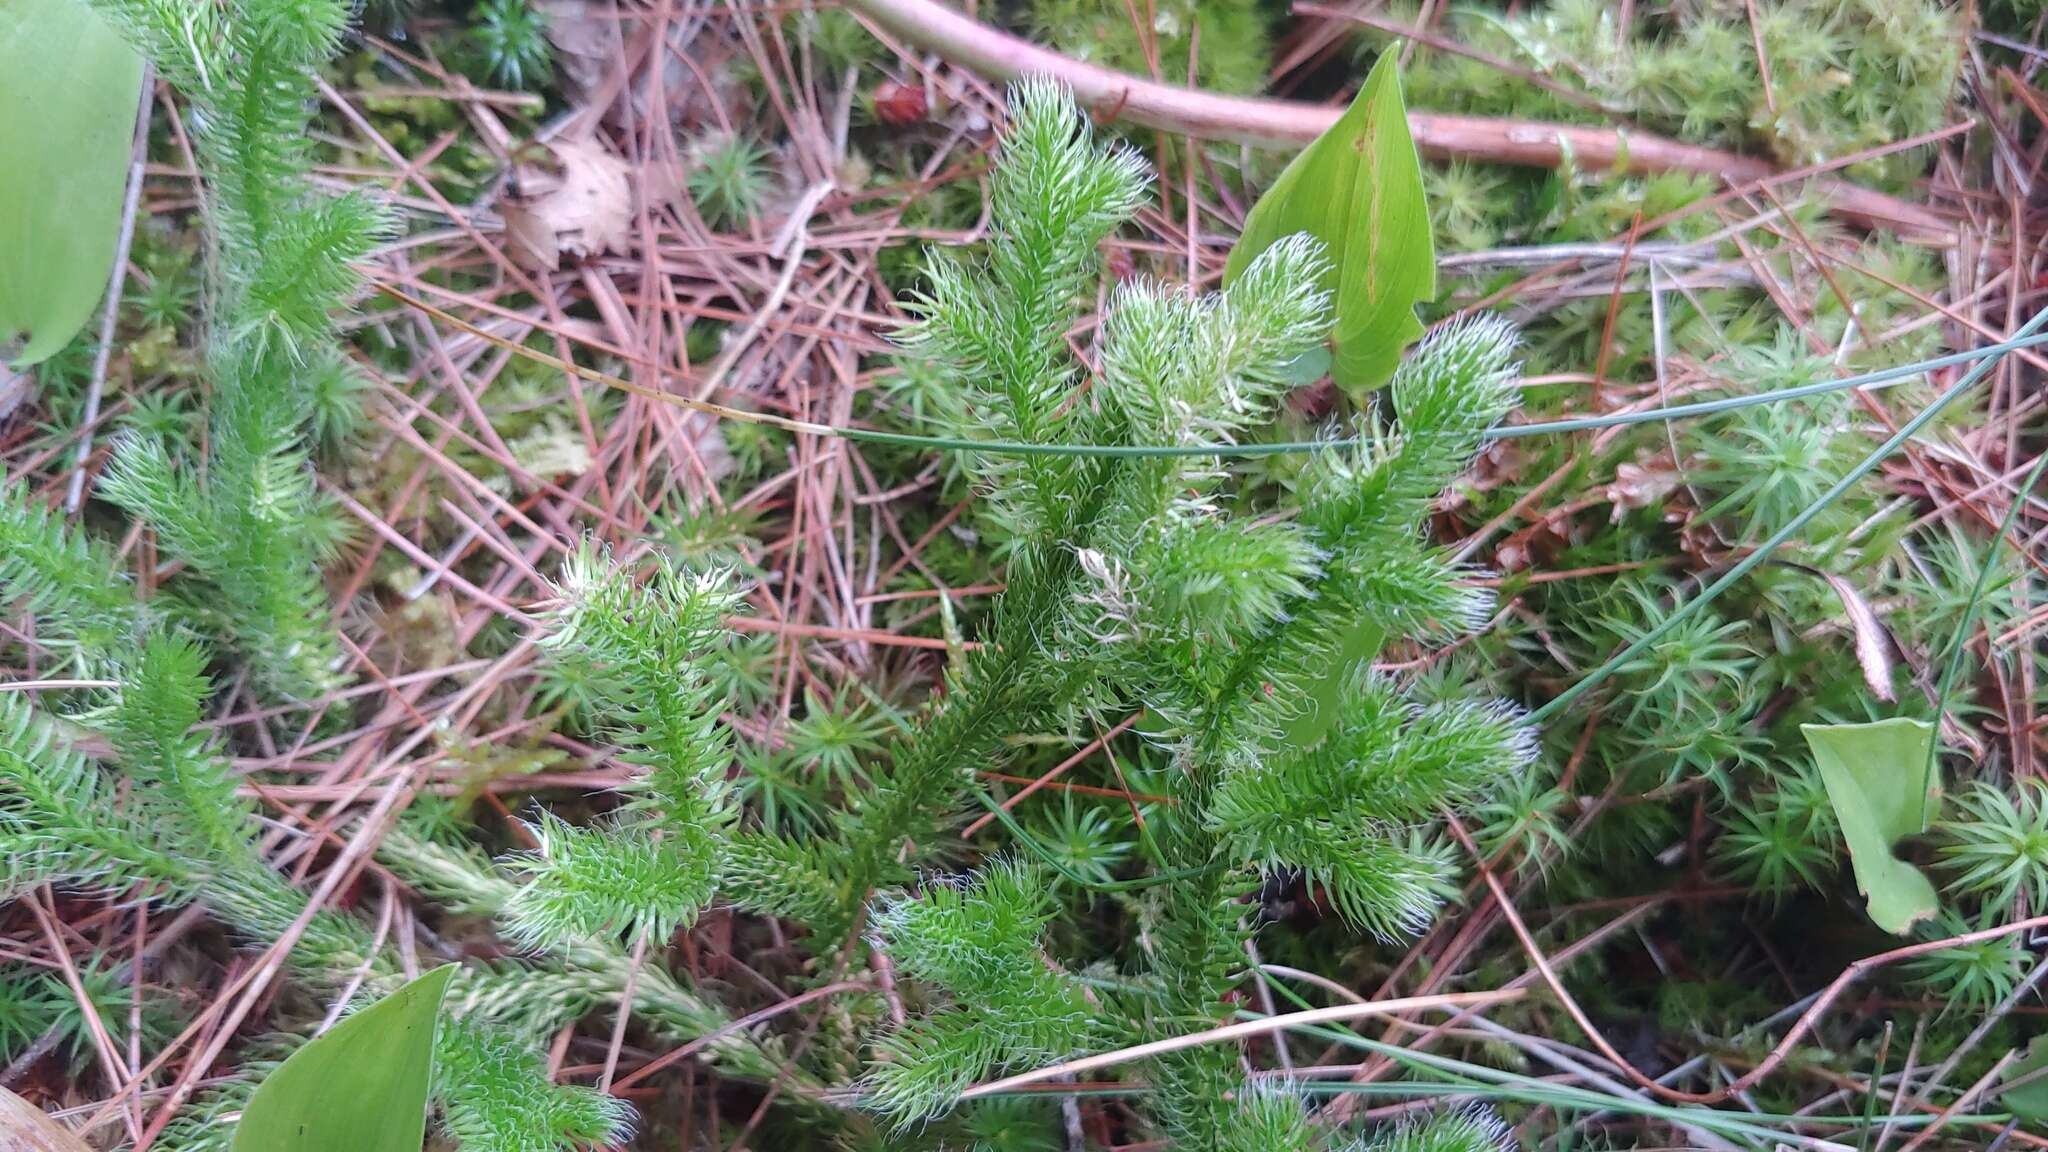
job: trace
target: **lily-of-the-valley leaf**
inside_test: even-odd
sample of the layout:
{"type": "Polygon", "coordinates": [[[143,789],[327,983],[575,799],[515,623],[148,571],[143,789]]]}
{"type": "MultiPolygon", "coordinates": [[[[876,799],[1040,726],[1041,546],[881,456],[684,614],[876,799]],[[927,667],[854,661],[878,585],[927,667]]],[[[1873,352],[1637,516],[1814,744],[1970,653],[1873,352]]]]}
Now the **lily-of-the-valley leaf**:
{"type": "Polygon", "coordinates": [[[1395,51],[1384,52],[1350,107],[1334,125],[1294,158],[1252,209],[1224,270],[1226,285],[1274,242],[1293,233],[1308,232],[1324,244],[1331,263],[1325,286],[1334,294],[1335,327],[1330,372],[1336,383],[1355,396],[1381,385],[1392,375],[1406,347],[1424,332],[1415,308],[1436,295],[1435,257],[1418,153],[1409,130],[1395,51]]]}
{"type": "Polygon", "coordinates": [[[1893,855],[1896,842],[1925,831],[1940,801],[1939,783],[1930,770],[1933,726],[1911,718],[1893,718],[1869,723],[1801,726],[1843,833],[1858,888],[1867,898],[1867,911],[1873,921],[1888,932],[1904,934],[1916,923],[1933,917],[1939,908],[1935,887],[1919,869],[1893,855]]]}
{"type": "Polygon", "coordinates": [[[456,967],[449,964],[426,974],[338,1023],[335,1027],[297,1050],[258,1086],[235,1129],[234,1152],[419,1152],[424,1138],[427,1098],[432,1077],[434,1044],[441,1003],[456,967]]]}
{"type": "Polygon", "coordinates": [[[105,291],[116,248],[143,71],[143,60],[84,0],[9,0],[0,6],[0,124],[0,357],[24,334],[27,340],[12,356],[16,368],[30,367],[63,349],[82,328],[105,291]]]}
{"type": "Polygon", "coordinates": [[[2030,1042],[2025,1054],[2011,1064],[2002,1079],[1997,1098],[2000,1105],[2017,1117],[2038,1123],[2048,1121],[2048,1037],[2036,1037],[2030,1042]]]}

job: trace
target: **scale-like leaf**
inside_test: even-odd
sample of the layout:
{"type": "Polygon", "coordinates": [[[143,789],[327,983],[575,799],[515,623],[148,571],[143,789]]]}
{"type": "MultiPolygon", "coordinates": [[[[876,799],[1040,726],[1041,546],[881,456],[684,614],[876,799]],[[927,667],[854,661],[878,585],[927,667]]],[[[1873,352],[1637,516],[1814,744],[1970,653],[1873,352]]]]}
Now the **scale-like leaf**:
{"type": "Polygon", "coordinates": [[[1345,114],[1292,161],[1252,209],[1225,268],[1226,285],[1272,243],[1293,233],[1306,232],[1323,242],[1332,266],[1324,286],[1333,293],[1336,320],[1331,374],[1338,385],[1355,394],[1375,388],[1391,377],[1405,348],[1424,332],[1414,308],[1436,295],[1435,258],[1418,154],[1409,130],[1395,52],[1385,52],[1345,114]]]}
{"type": "Polygon", "coordinates": [[[1936,890],[1920,870],[1893,855],[1893,844],[1925,830],[1939,802],[1939,784],[1929,771],[1933,726],[1907,717],[1860,724],[1802,725],[1801,729],[1812,751],[1846,842],[1858,888],[1867,898],[1867,910],[1873,921],[1890,933],[1903,934],[1916,922],[1933,917],[1939,909],[1936,890]]]}
{"type": "Polygon", "coordinates": [[[142,59],[84,0],[8,0],[0,6],[0,177],[0,350],[27,334],[13,364],[19,369],[42,361],[65,347],[88,319],[105,290],[115,252],[142,77],[142,59]]]}
{"type": "Polygon", "coordinates": [[[298,1049],[258,1086],[235,1129],[233,1152],[419,1152],[423,1141],[436,1029],[441,1002],[456,968],[446,964],[342,1020],[331,1030],[298,1049]]]}

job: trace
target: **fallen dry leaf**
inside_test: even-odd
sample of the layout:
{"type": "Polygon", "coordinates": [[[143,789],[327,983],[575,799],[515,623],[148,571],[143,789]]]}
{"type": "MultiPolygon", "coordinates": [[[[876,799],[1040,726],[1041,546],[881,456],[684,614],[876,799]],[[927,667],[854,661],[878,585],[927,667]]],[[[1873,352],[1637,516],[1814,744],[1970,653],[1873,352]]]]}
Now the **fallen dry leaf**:
{"type": "Polygon", "coordinates": [[[1878,699],[1889,703],[1895,700],[1892,684],[1892,653],[1897,650],[1896,642],[1874,607],[1846,578],[1796,562],[1785,562],[1785,566],[1809,573],[1827,582],[1842,602],[1852,630],[1856,656],[1867,686],[1878,699]]]}
{"type": "Polygon", "coordinates": [[[1631,462],[1624,462],[1616,466],[1614,480],[1606,487],[1605,496],[1613,506],[1612,521],[1619,524],[1628,511],[1660,504],[1680,483],[1677,473],[1667,468],[1649,467],[1631,462]]]}
{"type": "Polygon", "coordinates": [[[1528,468],[1531,453],[1523,442],[1511,440],[1497,440],[1483,449],[1468,471],[1467,485],[1473,493],[1491,492],[1521,479],[1528,468]]]}
{"type": "Polygon", "coordinates": [[[1546,562],[1569,542],[1553,517],[1547,517],[1506,536],[1494,550],[1494,567],[1504,573],[1530,569],[1540,562],[1546,562]]]}
{"type": "Polygon", "coordinates": [[[555,50],[556,74],[565,96],[572,105],[580,105],[601,86],[606,74],[620,60],[621,34],[615,10],[591,0],[543,0],[537,6],[547,19],[547,36],[555,50]]]}
{"type": "Polygon", "coordinates": [[[92,1152],[88,1146],[33,1105],[10,1091],[0,1087],[0,1152],[92,1152]]]}
{"type": "Polygon", "coordinates": [[[634,208],[630,166],[594,140],[561,140],[546,145],[554,164],[524,163],[514,170],[514,192],[501,209],[509,254],[522,265],[536,270],[555,271],[563,254],[578,257],[625,249],[634,208]]]}
{"type": "Polygon", "coordinates": [[[555,230],[540,214],[523,205],[508,201],[501,209],[507,254],[516,264],[529,270],[552,271],[560,267],[560,247],[555,230]]]}
{"type": "Polygon", "coordinates": [[[921,123],[929,117],[930,105],[925,88],[921,85],[912,85],[885,79],[873,89],[872,100],[877,118],[889,125],[900,127],[921,123]]]}

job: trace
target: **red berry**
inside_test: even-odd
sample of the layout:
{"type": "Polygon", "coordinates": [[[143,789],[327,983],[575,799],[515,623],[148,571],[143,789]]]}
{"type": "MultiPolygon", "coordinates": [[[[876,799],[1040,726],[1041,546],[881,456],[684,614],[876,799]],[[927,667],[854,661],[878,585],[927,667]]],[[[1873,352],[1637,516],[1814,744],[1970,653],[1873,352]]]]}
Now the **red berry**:
{"type": "Polygon", "coordinates": [[[894,81],[883,81],[874,89],[873,100],[877,117],[884,123],[895,126],[907,126],[923,122],[929,115],[928,98],[923,88],[894,81]]]}

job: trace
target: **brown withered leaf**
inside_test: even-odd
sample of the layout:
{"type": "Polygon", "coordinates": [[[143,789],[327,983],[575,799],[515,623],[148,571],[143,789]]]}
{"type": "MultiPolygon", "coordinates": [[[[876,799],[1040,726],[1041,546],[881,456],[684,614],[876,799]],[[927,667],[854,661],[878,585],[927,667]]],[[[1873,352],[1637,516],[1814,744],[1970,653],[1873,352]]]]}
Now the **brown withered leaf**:
{"type": "Polygon", "coordinates": [[[1478,493],[1490,492],[1521,479],[1527,470],[1532,454],[1523,442],[1515,440],[1497,440],[1487,446],[1474,461],[1467,474],[1466,484],[1471,492],[1478,493]]]}
{"type": "Polygon", "coordinates": [[[621,50],[620,23],[613,9],[592,0],[545,0],[537,6],[547,19],[547,36],[554,48],[557,77],[570,104],[579,106],[602,86],[607,72],[617,64],[621,50]]]}
{"type": "Polygon", "coordinates": [[[88,1146],[36,1107],[10,1091],[0,1087],[0,1152],[92,1152],[88,1146]]]}
{"type": "Polygon", "coordinates": [[[521,267],[537,271],[553,271],[560,267],[560,246],[554,229],[544,216],[519,203],[507,202],[501,209],[507,255],[521,267]]]}
{"type": "Polygon", "coordinates": [[[1569,543],[1556,518],[1546,517],[1504,537],[1494,550],[1493,566],[1501,572],[1506,573],[1531,569],[1541,562],[1546,562],[1569,543]]]}
{"type": "Polygon", "coordinates": [[[1856,656],[1867,686],[1879,700],[1889,703],[1896,699],[1892,686],[1893,654],[1899,650],[1896,641],[1874,607],[1853,584],[1841,576],[1802,564],[1786,561],[1784,566],[1808,573],[1828,583],[1842,603],[1852,631],[1856,656]]]}
{"type": "Polygon", "coordinates": [[[557,140],[544,146],[553,163],[525,162],[513,171],[514,192],[502,207],[509,255],[526,267],[549,272],[559,267],[561,256],[582,257],[625,248],[635,207],[630,165],[593,140],[557,140]]]}
{"type": "Polygon", "coordinates": [[[1618,523],[1632,510],[1660,505],[1680,485],[1680,476],[1669,465],[1668,459],[1661,458],[1647,465],[1631,462],[1622,462],[1616,466],[1614,479],[1605,489],[1606,498],[1612,506],[1612,521],[1618,523]]]}

